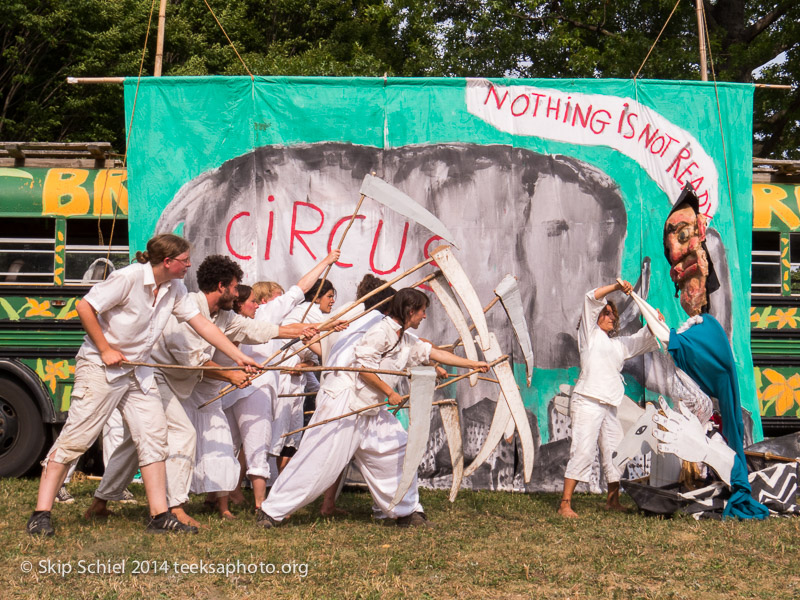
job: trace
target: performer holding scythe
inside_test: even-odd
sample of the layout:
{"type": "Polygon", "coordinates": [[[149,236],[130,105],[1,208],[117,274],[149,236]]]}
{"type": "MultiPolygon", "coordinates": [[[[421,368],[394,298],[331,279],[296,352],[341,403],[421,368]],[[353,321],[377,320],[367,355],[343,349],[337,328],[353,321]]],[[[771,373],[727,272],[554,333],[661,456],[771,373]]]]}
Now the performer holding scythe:
{"type": "Polygon", "coordinates": [[[97,438],[111,413],[119,406],[136,448],[151,514],[147,532],[179,531],[197,533],[197,528],[182,523],[168,510],[165,461],[168,456],[167,421],[151,368],[124,366],[125,361],[146,361],[171,315],[186,323],[210,344],[221,350],[239,365],[260,366],[240,351],[203,315],[181,281],[190,266],[190,244],[174,234],[161,234],[149,240],[146,253],[137,253],[138,263],[116,271],[106,280],[94,286],[78,305],[77,311],[87,335],[77,357],[75,383],[67,422],[44,461],[36,509],[29,520],[26,529],[30,535],[53,536],[50,512],[56,494],[66,476],[69,464],[78,459],[97,438]]]}
{"type": "Polygon", "coordinates": [[[632,336],[614,337],[619,319],[616,307],[611,301],[605,301],[606,296],[616,290],[631,294],[632,285],[624,281],[590,290],[586,295],[578,335],[580,354],[581,372],[574,389],[570,405],[570,415],[572,423],[572,438],[569,463],[566,468],[563,493],[558,510],[559,515],[576,519],[578,515],[572,508],[571,502],[573,493],[579,481],[588,481],[596,448],[599,442],[602,466],[608,486],[607,509],[624,510],[619,501],[620,473],[613,463],[612,454],[623,438],[623,431],[616,413],[625,393],[621,372],[625,360],[658,349],[657,341],[648,328],[644,328],[632,336]]]}
{"type": "MultiPolygon", "coordinates": [[[[389,508],[400,481],[408,434],[384,405],[308,430],[297,453],[275,483],[269,496],[257,512],[257,523],[264,528],[274,528],[288,515],[312,501],[332,485],[350,460],[354,459],[366,482],[382,518],[396,518],[400,527],[429,525],[419,501],[416,478],[403,498],[394,508],[389,508]]],[[[354,366],[375,369],[397,370],[434,361],[454,366],[488,371],[487,362],[470,360],[433,347],[407,331],[417,328],[425,318],[429,300],[425,294],[412,288],[404,288],[395,295],[385,317],[365,333],[355,349],[354,366]]],[[[386,397],[391,405],[401,405],[401,396],[394,390],[392,377],[369,373],[337,372],[326,377],[318,395],[318,406],[313,421],[320,421],[371,405],[386,397]]]]}

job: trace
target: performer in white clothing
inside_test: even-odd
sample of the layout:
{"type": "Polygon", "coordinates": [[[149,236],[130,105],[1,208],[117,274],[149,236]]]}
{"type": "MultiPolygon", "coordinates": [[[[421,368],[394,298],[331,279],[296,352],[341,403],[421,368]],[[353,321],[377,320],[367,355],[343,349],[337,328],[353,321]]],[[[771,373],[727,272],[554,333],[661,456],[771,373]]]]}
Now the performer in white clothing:
{"type": "MultiPolygon", "coordinates": [[[[305,393],[307,389],[318,389],[319,385],[312,373],[294,372],[288,369],[288,373],[281,373],[280,378],[279,396],[274,403],[272,445],[270,454],[276,457],[279,471],[283,470],[296,451],[301,439],[300,433],[289,437],[282,437],[284,433],[303,427],[303,411],[304,397],[298,395],[305,393]]],[[[331,282],[318,280],[305,294],[305,301],[294,308],[281,323],[286,324],[299,323],[305,315],[305,322],[322,320],[330,313],[335,302],[336,291],[331,282]],[[309,305],[316,295],[318,300],[309,305]]],[[[318,363],[312,351],[308,350],[285,361],[285,366],[312,366],[318,363]]]]}
{"type": "Polygon", "coordinates": [[[188,297],[182,280],[190,264],[190,244],[174,234],[162,234],[149,240],[146,253],[137,253],[138,263],[113,272],[109,278],[93,287],[78,305],[77,310],[87,335],[78,354],[71,404],[67,421],[44,462],[36,508],[26,527],[29,534],[49,536],[55,534],[49,517],[53,501],[67,473],[68,465],[79,457],[97,438],[111,413],[119,407],[136,446],[151,514],[148,532],[183,531],[196,533],[198,529],[181,524],[167,509],[165,461],[168,455],[166,420],[159,395],[153,384],[153,371],[147,367],[121,366],[122,361],[148,362],[153,347],[171,315],[187,323],[211,344],[221,349],[240,365],[259,365],[239,351],[222,333],[200,314],[196,303],[188,297]]]}
{"type": "MultiPolygon", "coordinates": [[[[266,528],[273,527],[294,511],[312,501],[330,487],[350,460],[354,459],[366,481],[375,503],[383,516],[398,519],[399,526],[416,526],[429,524],[418,500],[416,478],[400,503],[390,510],[389,506],[400,481],[407,438],[407,434],[397,419],[384,406],[334,421],[307,431],[299,450],[276,482],[258,514],[257,523],[266,528]]],[[[355,348],[353,366],[387,370],[400,370],[432,360],[460,367],[488,370],[488,363],[469,360],[433,347],[407,331],[417,328],[425,317],[429,301],[426,295],[417,290],[406,288],[399,291],[392,300],[387,316],[367,331],[355,348]]],[[[399,378],[394,376],[359,373],[335,372],[325,377],[318,397],[319,401],[313,420],[317,422],[388,399],[389,404],[398,405],[403,401],[393,387],[399,378]]]]}
{"type": "MultiPolygon", "coordinates": [[[[268,371],[254,379],[252,386],[232,392],[225,411],[231,430],[234,448],[242,446],[246,467],[246,473],[252,484],[256,506],[259,507],[266,497],[267,480],[270,476],[269,459],[272,437],[272,423],[273,407],[278,399],[279,371],[268,371]]],[[[283,322],[290,311],[300,304],[319,276],[328,266],[334,264],[340,256],[340,250],[335,250],[319,263],[284,294],[272,296],[271,300],[257,307],[249,302],[255,302],[255,292],[241,307],[242,316],[254,318],[258,322],[283,322]]],[[[243,346],[242,350],[258,360],[264,361],[274,354],[278,345],[275,341],[253,346],[243,346]]]]}
{"type": "Polygon", "coordinates": [[[624,395],[624,384],[621,373],[625,360],[658,349],[657,341],[647,327],[631,336],[612,337],[616,332],[619,318],[614,302],[604,300],[609,293],[620,290],[629,295],[633,288],[628,281],[605,286],[590,291],[586,294],[578,335],[581,371],[573,391],[570,407],[572,426],[572,437],[569,462],[566,469],[563,494],[557,513],[569,518],[579,517],[570,504],[577,482],[589,480],[596,449],[599,443],[602,467],[608,487],[607,509],[624,510],[619,501],[620,474],[612,462],[612,454],[623,438],[623,431],[616,413],[624,395]]]}
{"type": "MultiPolygon", "coordinates": [[[[197,387],[215,379],[238,385],[245,385],[247,375],[241,371],[230,370],[222,371],[156,369],[155,378],[168,429],[167,440],[169,450],[166,465],[168,507],[181,523],[195,526],[200,525],[185,512],[182,506],[188,499],[196,455],[196,435],[205,435],[203,428],[197,432],[191,419],[187,416],[184,406],[197,387]]],[[[241,268],[229,258],[219,255],[213,255],[206,258],[197,270],[197,281],[200,291],[189,294],[201,315],[207,319],[232,342],[260,342],[277,337],[294,337],[304,328],[300,327],[281,328],[271,323],[263,322],[259,323],[238,316],[231,310],[239,281],[243,274],[241,268]]],[[[213,347],[187,326],[171,317],[152,351],[152,357],[157,363],[190,366],[218,366],[222,362],[231,363],[220,354],[212,355],[213,347]]],[[[86,518],[108,515],[107,501],[120,499],[138,465],[136,453],[130,436],[127,432],[123,441],[112,456],[92,504],[85,514],[86,518]]],[[[202,396],[203,401],[212,396],[202,396]]],[[[213,390],[218,387],[214,381],[213,390]]]]}

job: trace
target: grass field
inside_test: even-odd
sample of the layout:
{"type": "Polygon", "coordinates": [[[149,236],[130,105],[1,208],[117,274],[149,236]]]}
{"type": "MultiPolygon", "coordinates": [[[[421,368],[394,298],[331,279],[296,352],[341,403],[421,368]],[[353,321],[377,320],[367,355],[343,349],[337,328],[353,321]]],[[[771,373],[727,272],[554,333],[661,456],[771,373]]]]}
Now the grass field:
{"type": "Polygon", "coordinates": [[[370,498],[366,493],[346,492],[339,502],[351,515],[335,520],[317,518],[317,503],[295,514],[287,525],[267,532],[255,526],[250,507],[240,510],[238,521],[224,522],[202,511],[200,498],[194,498],[188,511],[209,527],[196,536],[144,534],[147,511],[141,486],[133,486],[139,505],[111,505],[118,513],[106,521],[86,522],[82,517],[97,482],[76,482],[69,487],[77,502],[54,508],[55,539],[31,539],[23,530],[35,499],[37,480],[0,479],[0,555],[2,562],[0,599],[142,598],[476,598],[720,598],[800,599],[800,519],[771,519],[765,522],[697,522],[681,515],[670,520],[604,512],[601,496],[577,495],[574,504],[583,518],[567,522],[555,515],[556,496],[462,491],[454,504],[448,503],[446,493],[422,491],[422,501],[436,528],[407,530],[371,522],[370,498]],[[99,568],[110,572],[92,575],[99,568]]]}

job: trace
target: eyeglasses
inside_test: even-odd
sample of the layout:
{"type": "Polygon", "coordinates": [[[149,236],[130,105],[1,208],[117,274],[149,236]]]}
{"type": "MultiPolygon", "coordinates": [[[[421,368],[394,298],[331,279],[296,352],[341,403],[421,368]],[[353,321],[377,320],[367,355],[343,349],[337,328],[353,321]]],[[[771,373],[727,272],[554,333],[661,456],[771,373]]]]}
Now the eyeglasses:
{"type": "Polygon", "coordinates": [[[188,257],[184,259],[185,258],[175,257],[169,257],[171,261],[172,260],[180,262],[185,266],[190,266],[190,258],[188,257]]]}

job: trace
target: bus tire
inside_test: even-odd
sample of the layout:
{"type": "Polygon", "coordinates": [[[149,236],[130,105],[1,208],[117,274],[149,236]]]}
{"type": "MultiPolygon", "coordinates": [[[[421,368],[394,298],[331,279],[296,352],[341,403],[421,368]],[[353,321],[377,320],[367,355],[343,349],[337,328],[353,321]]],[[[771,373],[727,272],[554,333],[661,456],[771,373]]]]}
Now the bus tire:
{"type": "Polygon", "coordinates": [[[45,428],[35,400],[28,391],[17,383],[8,379],[0,378],[0,477],[18,477],[28,472],[40,458],[46,439],[45,428]]]}

